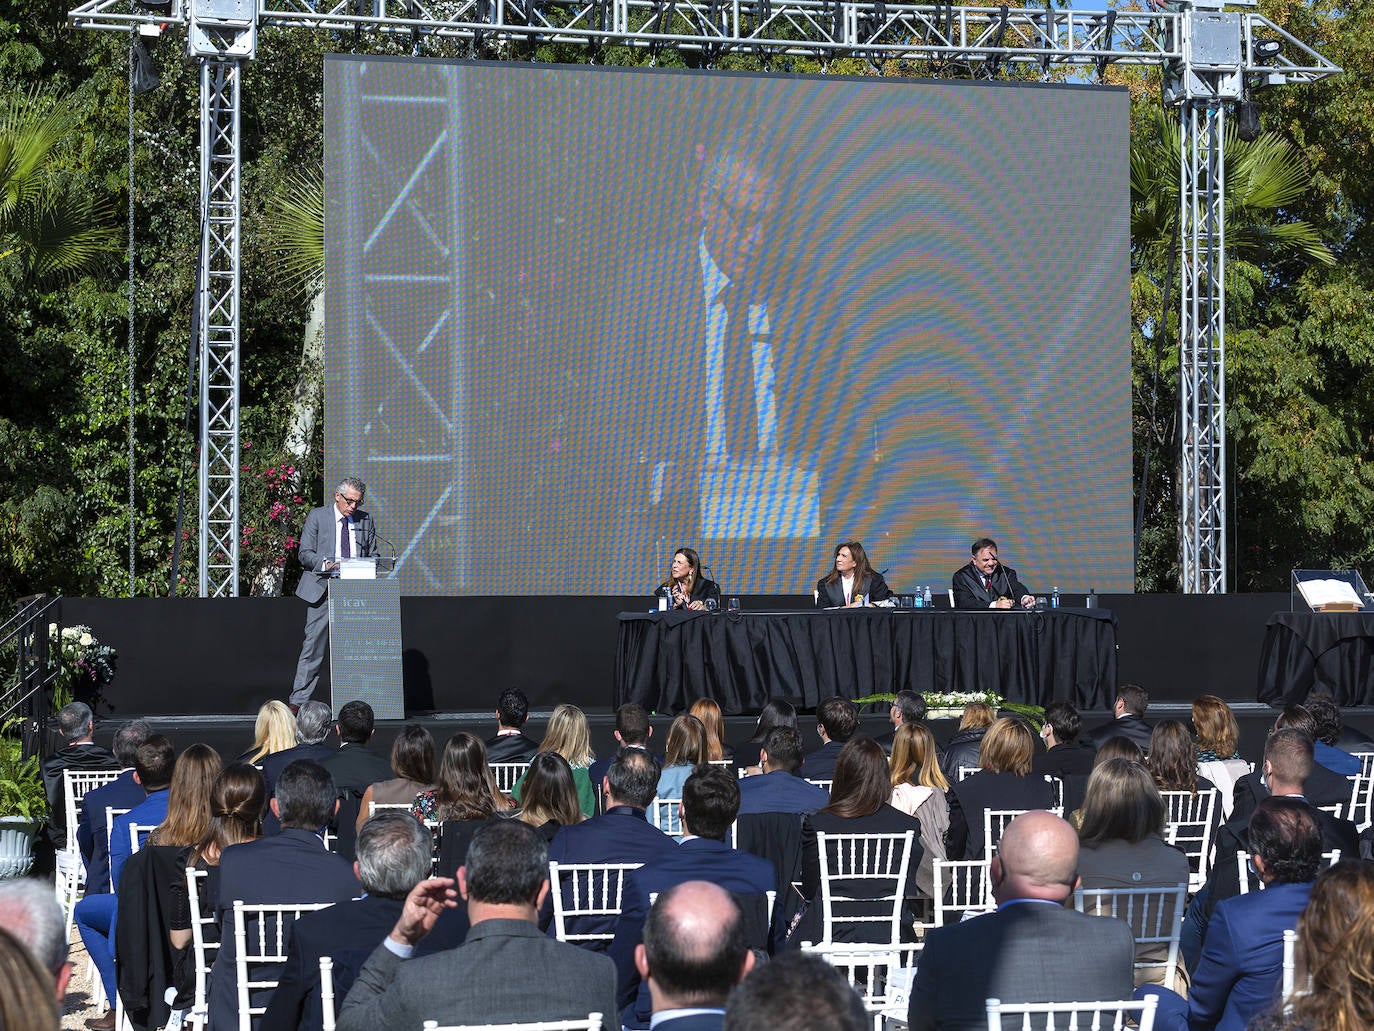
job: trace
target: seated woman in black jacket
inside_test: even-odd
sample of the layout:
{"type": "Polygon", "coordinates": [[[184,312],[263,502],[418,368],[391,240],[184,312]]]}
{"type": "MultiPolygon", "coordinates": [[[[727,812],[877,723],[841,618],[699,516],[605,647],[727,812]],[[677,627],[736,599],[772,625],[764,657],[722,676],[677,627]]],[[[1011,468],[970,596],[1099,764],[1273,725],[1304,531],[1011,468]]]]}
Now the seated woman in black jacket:
{"type": "Polygon", "coordinates": [[[655,591],[655,597],[667,597],[669,609],[704,610],[707,599],[713,599],[719,604],[720,588],[714,581],[704,578],[701,571],[701,562],[698,554],[693,548],[683,547],[675,551],[668,575],[655,591]]]}
{"type": "Polygon", "coordinates": [[[952,784],[950,795],[950,821],[947,836],[947,855],[952,858],[971,860],[985,858],[984,813],[988,810],[1016,810],[1049,809],[1054,803],[1051,784],[1043,777],[1031,773],[1035,747],[1035,735],[1021,719],[1003,717],[996,721],[983,737],[979,754],[980,771],[952,784]]]}
{"type": "Polygon", "coordinates": [[[892,592],[880,572],[873,570],[862,544],[856,540],[839,544],[835,549],[832,570],[818,581],[815,591],[815,603],[818,608],[859,607],[892,599],[892,592]]]}

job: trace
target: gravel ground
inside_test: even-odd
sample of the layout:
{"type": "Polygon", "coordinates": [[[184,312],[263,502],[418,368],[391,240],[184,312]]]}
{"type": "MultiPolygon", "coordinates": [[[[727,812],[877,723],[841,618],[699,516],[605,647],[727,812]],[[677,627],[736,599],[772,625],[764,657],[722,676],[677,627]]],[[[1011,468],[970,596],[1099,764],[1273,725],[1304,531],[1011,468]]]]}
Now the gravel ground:
{"type": "Polygon", "coordinates": [[[62,1024],[63,1031],[85,1031],[85,1020],[103,1014],[104,1008],[96,1009],[94,998],[99,992],[97,987],[93,989],[92,981],[98,982],[98,975],[91,969],[88,977],[88,957],[79,935],[74,929],[72,933],[73,940],[68,957],[74,968],[68,987],[63,1009],[62,1024]]]}

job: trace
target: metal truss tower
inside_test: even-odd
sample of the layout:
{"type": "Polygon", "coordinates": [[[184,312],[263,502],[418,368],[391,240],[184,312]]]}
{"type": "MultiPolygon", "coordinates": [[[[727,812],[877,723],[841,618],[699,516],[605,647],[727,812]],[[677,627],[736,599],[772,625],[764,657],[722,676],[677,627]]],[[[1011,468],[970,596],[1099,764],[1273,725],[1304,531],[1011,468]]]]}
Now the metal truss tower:
{"type": "Polygon", "coordinates": [[[426,35],[461,40],[494,53],[511,44],[556,43],[695,51],[710,64],[732,50],[779,56],[956,62],[988,77],[1011,65],[1102,73],[1109,64],[1163,68],[1165,100],[1179,109],[1182,129],[1180,200],[1181,275],[1182,579],[1185,593],[1223,593],[1227,585],[1224,386],[1224,142],[1226,115],[1253,87],[1313,82],[1341,72],[1337,66],[1249,7],[1253,0],[1224,7],[1223,0],[1182,0],[1168,10],[1146,11],[982,8],[862,0],[383,0],[175,0],[151,10],[130,0],[82,0],[68,14],[78,27],[127,32],[185,28],[188,54],[201,62],[202,236],[199,309],[201,344],[200,595],[238,594],[239,490],[240,87],[243,65],[254,56],[259,28],[292,27],[397,35],[418,43],[426,35]]]}

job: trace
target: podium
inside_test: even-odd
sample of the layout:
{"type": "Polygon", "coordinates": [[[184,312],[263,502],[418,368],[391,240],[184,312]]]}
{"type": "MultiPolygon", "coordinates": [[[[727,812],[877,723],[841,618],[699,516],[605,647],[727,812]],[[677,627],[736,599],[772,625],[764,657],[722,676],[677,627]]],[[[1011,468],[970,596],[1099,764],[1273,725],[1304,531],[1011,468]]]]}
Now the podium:
{"type": "Polygon", "coordinates": [[[330,643],[331,705],[334,714],[348,701],[361,700],[370,704],[377,719],[401,719],[405,717],[402,669],[402,642],[399,609],[399,583],[394,579],[335,578],[329,581],[328,598],[330,643]]]}

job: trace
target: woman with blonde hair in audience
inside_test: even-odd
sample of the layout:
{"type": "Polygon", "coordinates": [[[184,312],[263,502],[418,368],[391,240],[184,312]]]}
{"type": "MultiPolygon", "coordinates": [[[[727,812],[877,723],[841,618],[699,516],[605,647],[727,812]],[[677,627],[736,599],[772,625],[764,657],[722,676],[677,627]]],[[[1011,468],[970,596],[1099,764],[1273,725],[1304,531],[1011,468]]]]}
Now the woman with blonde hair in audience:
{"type": "Polygon", "coordinates": [[[969,702],[964,709],[958,730],[948,743],[940,759],[940,766],[947,780],[951,783],[958,781],[960,767],[976,767],[979,762],[979,753],[984,735],[996,720],[996,711],[984,701],[969,702]]]}
{"type": "Polygon", "coordinates": [[[1146,766],[1160,791],[1184,791],[1194,795],[1203,790],[1215,790],[1212,782],[1198,775],[1195,749],[1191,735],[1181,722],[1174,720],[1163,720],[1156,724],[1151,734],[1146,766]]]}
{"type": "Polygon", "coordinates": [[[272,700],[262,705],[257,713],[253,743],[237,760],[258,765],[267,756],[296,746],[296,721],[288,706],[279,700],[272,700]]]}
{"type": "Polygon", "coordinates": [[[571,768],[562,756],[554,752],[539,752],[531,760],[523,785],[520,819],[536,828],[546,840],[550,840],[559,827],[575,824],[585,819],[581,811],[571,768]]]}
{"type": "Polygon", "coordinates": [[[934,860],[945,859],[945,837],[949,823],[947,793],[949,785],[938,765],[938,753],[933,736],[923,723],[903,723],[895,731],[890,769],[892,792],[890,803],[893,807],[918,819],[921,824],[921,841],[924,851],[917,873],[917,883],[923,895],[932,896],[934,860]]]}
{"type": "Polygon", "coordinates": [[[1363,1031],[1374,1026],[1374,863],[1345,859],[1318,875],[1306,906],[1297,923],[1297,961],[1294,993],[1270,1012],[1254,1019],[1249,1026],[1254,1031],[1363,1031]]]}
{"type": "Polygon", "coordinates": [[[60,1026],[60,1013],[53,974],[44,969],[29,949],[8,930],[0,928],[0,984],[5,988],[0,994],[0,1031],[57,1031],[60,1026]]]}
{"type": "Polygon", "coordinates": [[[708,742],[708,761],[734,760],[734,750],[724,742],[724,727],[722,713],[719,704],[712,699],[702,698],[695,701],[689,709],[689,714],[700,720],[706,730],[708,742]]]}
{"type": "MultiPolygon", "coordinates": [[[[566,759],[572,770],[582,813],[590,818],[596,812],[596,791],[589,778],[588,769],[596,757],[590,745],[590,728],[585,714],[577,706],[565,703],[557,706],[551,716],[537,752],[554,752],[566,759]]],[[[511,796],[520,801],[524,776],[512,788],[511,796]]]]}
{"type": "Polygon", "coordinates": [[[1224,700],[1214,695],[1202,695],[1192,702],[1192,722],[1196,737],[1196,759],[1199,775],[1214,784],[1219,790],[1224,819],[1229,818],[1233,805],[1233,790],[1236,781],[1250,772],[1250,765],[1241,758],[1238,750],[1239,726],[1233,712],[1224,700]]]}
{"type": "Polygon", "coordinates": [[[420,724],[407,724],[393,743],[390,754],[390,763],[396,778],[371,784],[364,793],[360,802],[356,828],[361,831],[362,825],[371,814],[373,805],[412,805],[417,795],[434,789],[436,776],[435,743],[429,731],[420,724]]]}
{"type": "Polygon", "coordinates": [[[985,812],[989,810],[1020,810],[1049,809],[1056,803],[1050,782],[1042,776],[1033,775],[1032,766],[1036,746],[1035,735],[1024,721],[1018,718],[1005,717],[997,720],[982,738],[979,754],[979,771],[951,785],[949,829],[945,839],[948,858],[972,860],[985,858],[985,812]]]}

